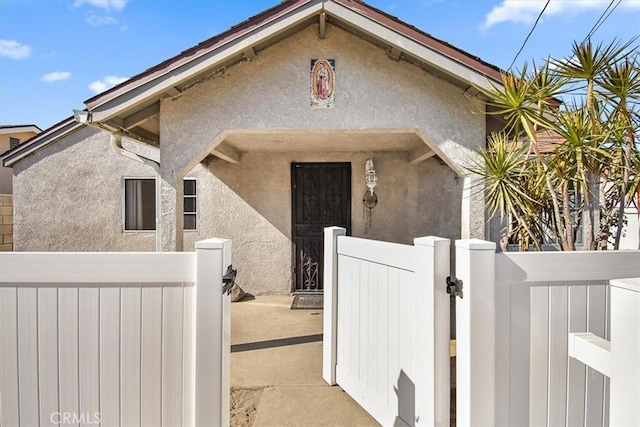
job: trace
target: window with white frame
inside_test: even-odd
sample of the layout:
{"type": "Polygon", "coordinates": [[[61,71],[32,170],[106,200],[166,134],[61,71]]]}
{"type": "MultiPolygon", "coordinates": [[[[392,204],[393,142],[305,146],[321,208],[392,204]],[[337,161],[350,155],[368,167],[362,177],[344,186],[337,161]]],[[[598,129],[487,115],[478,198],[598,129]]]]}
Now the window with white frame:
{"type": "MultiPolygon", "coordinates": [[[[156,202],[155,179],[149,178],[125,178],[124,183],[124,230],[129,231],[155,230],[156,202]]],[[[197,230],[197,190],[196,179],[188,178],[183,181],[184,199],[183,198],[184,207],[184,230],[197,230]]]]}
{"type": "Polygon", "coordinates": [[[156,197],[155,186],[155,179],[124,179],[124,226],[125,231],[155,230],[155,201],[156,197]]]}
{"type": "Polygon", "coordinates": [[[184,196],[183,198],[184,202],[184,227],[183,225],[184,230],[197,230],[197,189],[196,180],[192,178],[185,178],[183,182],[184,196]]]}

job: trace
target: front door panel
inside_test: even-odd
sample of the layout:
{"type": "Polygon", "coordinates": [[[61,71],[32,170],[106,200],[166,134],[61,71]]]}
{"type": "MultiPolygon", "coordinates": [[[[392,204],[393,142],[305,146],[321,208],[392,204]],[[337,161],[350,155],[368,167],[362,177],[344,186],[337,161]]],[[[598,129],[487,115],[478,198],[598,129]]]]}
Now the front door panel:
{"type": "Polygon", "coordinates": [[[295,268],[294,291],[299,292],[321,291],[323,283],[323,228],[329,226],[339,226],[347,229],[347,234],[351,233],[351,163],[292,163],[292,207],[293,261],[295,268]]]}

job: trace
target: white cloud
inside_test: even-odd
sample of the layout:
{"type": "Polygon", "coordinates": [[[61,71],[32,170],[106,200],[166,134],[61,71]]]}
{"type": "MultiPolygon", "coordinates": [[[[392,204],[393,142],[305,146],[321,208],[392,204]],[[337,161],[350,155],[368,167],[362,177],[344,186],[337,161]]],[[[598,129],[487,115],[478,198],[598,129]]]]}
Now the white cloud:
{"type": "Polygon", "coordinates": [[[86,4],[109,11],[113,11],[117,12],[123,10],[129,0],[75,0],[74,5],[77,7],[86,4]]]}
{"type": "Polygon", "coordinates": [[[86,22],[93,26],[99,26],[114,25],[118,24],[118,20],[117,20],[112,16],[102,16],[90,13],[87,18],[86,22]]]}
{"type": "Polygon", "coordinates": [[[14,40],[10,40],[0,39],[0,56],[6,56],[13,59],[24,59],[30,56],[31,52],[31,48],[27,45],[22,44],[14,40]]]}
{"type": "MultiPolygon", "coordinates": [[[[520,23],[527,25],[533,24],[545,5],[546,0],[503,0],[501,4],[493,8],[486,16],[482,28],[487,29],[494,25],[506,22],[520,23]]],[[[547,17],[567,13],[574,15],[592,10],[600,11],[604,11],[610,3],[610,0],[552,0],[548,5],[544,13],[543,17],[547,17]]],[[[623,8],[640,8],[640,0],[623,0],[619,6],[623,8]]]]}
{"type": "Polygon", "coordinates": [[[71,73],[67,71],[56,71],[43,75],[40,80],[44,82],[50,82],[61,81],[69,79],[71,77],[71,73]]]}
{"type": "Polygon", "coordinates": [[[99,81],[95,81],[89,84],[89,89],[96,93],[100,93],[129,79],[126,77],[108,76],[99,81]]]}

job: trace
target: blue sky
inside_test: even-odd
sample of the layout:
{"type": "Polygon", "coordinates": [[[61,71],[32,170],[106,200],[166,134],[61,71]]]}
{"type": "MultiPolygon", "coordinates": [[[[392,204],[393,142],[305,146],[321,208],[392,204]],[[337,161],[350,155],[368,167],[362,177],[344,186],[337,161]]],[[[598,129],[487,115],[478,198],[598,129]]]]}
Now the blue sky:
{"type": "MultiPolygon", "coordinates": [[[[84,109],[83,102],[97,93],[162,61],[276,4],[276,0],[0,0],[0,124],[35,124],[44,129],[71,115],[73,109],[84,109]]],[[[491,63],[504,68],[509,66],[547,0],[368,0],[369,4],[491,63]]],[[[574,40],[582,41],[612,0],[551,0],[541,20],[513,67],[520,68],[525,61],[540,61],[549,56],[556,58],[567,57],[574,40]]],[[[616,38],[626,41],[640,34],[640,0],[613,0],[614,10],[591,39],[595,42],[610,41],[616,38]]]]}

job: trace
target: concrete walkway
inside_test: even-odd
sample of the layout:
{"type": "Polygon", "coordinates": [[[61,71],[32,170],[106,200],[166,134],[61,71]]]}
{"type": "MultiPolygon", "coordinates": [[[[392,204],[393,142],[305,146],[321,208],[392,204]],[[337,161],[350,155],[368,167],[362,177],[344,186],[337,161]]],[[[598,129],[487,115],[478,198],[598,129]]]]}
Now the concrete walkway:
{"type": "Polygon", "coordinates": [[[288,296],[258,297],[252,300],[232,304],[231,371],[232,401],[232,426],[379,426],[376,422],[338,386],[328,386],[322,378],[322,310],[291,310],[290,306],[293,298],[288,296]]]}

